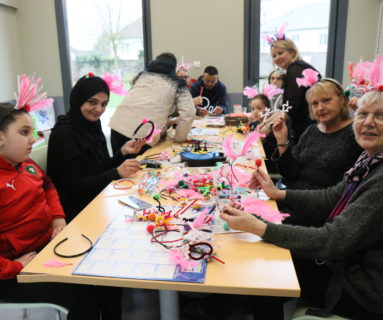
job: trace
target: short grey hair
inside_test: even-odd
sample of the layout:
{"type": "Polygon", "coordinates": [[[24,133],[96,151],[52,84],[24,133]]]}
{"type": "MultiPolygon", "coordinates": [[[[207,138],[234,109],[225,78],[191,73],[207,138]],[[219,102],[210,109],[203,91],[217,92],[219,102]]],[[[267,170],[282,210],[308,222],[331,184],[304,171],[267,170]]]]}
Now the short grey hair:
{"type": "Polygon", "coordinates": [[[383,92],[378,90],[373,90],[366,93],[359,99],[358,100],[357,104],[358,108],[361,107],[377,104],[383,107],[383,92]]]}

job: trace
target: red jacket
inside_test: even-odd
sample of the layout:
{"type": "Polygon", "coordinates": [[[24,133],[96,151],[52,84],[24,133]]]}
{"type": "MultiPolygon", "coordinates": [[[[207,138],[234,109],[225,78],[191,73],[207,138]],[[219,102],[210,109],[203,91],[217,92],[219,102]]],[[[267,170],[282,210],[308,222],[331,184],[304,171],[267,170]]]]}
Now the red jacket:
{"type": "Polygon", "coordinates": [[[52,222],[54,218],[66,218],[60,203],[58,195],[54,186],[49,178],[38,166],[33,160],[29,159],[15,167],[12,166],[0,156],[0,279],[10,279],[16,277],[23,267],[21,263],[12,261],[26,253],[40,249],[46,245],[50,240],[52,232],[52,222]]]}

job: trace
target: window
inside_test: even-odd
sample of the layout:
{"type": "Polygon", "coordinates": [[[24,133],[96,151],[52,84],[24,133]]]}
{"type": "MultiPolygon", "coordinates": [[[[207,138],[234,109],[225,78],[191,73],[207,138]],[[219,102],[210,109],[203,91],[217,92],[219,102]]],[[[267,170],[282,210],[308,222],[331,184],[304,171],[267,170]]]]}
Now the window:
{"type": "MultiPolygon", "coordinates": [[[[325,74],[326,68],[327,47],[318,42],[318,36],[322,34],[327,36],[329,27],[330,5],[330,0],[292,0],[288,1],[280,0],[261,0],[260,7],[261,16],[260,17],[260,32],[273,35],[284,23],[288,23],[286,29],[286,36],[293,40],[297,46],[302,58],[319,70],[321,74],[325,74]]],[[[261,78],[265,78],[274,69],[270,54],[270,46],[268,45],[266,50],[260,50],[260,60],[259,69],[261,78]]],[[[260,36],[261,46],[259,47],[263,48],[266,41],[260,36]]]]}
{"type": "Polygon", "coordinates": [[[296,42],[302,58],[319,70],[323,76],[330,77],[342,81],[343,73],[343,64],[334,62],[344,60],[345,39],[347,20],[348,0],[249,0],[245,0],[245,16],[244,20],[245,28],[244,71],[244,86],[265,82],[266,77],[273,69],[270,53],[270,47],[261,36],[262,32],[272,36],[284,23],[288,23],[286,34],[296,42]]]}
{"type": "MultiPolygon", "coordinates": [[[[62,8],[63,14],[67,19],[66,42],[70,63],[70,86],[72,87],[77,80],[88,72],[92,72],[96,75],[101,75],[105,72],[120,75],[125,83],[126,90],[130,88],[130,80],[140,71],[144,69],[144,55],[143,6],[142,0],[131,0],[127,1],[119,0],[65,0],[62,8]]],[[[107,125],[116,108],[123,98],[111,93],[109,104],[104,114],[101,118],[104,133],[109,134],[110,129],[107,125]]]]}

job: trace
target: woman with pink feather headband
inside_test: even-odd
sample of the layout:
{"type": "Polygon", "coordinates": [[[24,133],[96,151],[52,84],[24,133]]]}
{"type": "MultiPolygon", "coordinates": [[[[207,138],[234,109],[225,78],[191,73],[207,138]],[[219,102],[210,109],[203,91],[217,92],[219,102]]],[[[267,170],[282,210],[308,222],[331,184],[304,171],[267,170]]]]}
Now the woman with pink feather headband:
{"type": "MultiPolygon", "coordinates": [[[[279,119],[275,121],[272,129],[277,142],[277,147],[271,157],[272,161],[278,164],[279,170],[288,188],[295,189],[316,189],[333,186],[340,181],[344,172],[350,168],[362,151],[356,142],[353,133],[348,98],[344,93],[342,86],[335,79],[323,79],[311,86],[306,94],[310,116],[316,123],[309,126],[304,132],[296,145],[290,146],[288,132],[284,119],[279,119]]],[[[315,78],[311,80],[297,78],[298,83],[305,82],[305,85],[315,82],[315,78]]]]}
{"type": "MultiPolygon", "coordinates": [[[[22,74],[19,78],[18,94],[16,98],[16,106],[8,103],[0,103],[0,288],[0,300],[10,302],[43,302],[57,304],[69,310],[67,319],[100,320],[100,310],[109,307],[112,312],[102,312],[102,319],[120,319],[120,303],[114,299],[109,306],[106,298],[101,300],[99,294],[110,297],[114,289],[110,290],[93,286],[53,283],[18,283],[16,277],[25,266],[33,260],[37,252],[44,248],[50,240],[57,236],[66,225],[64,212],[61,206],[57,192],[51,180],[46,174],[29,156],[35,139],[33,135],[34,125],[29,112],[44,107],[52,107],[53,99],[47,98],[46,93],[41,93],[41,78],[36,78],[22,74]]],[[[44,265],[48,267],[61,266],[66,264],[55,260],[46,261],[44,265]]]]}
{"type": "Polygon", "coordinates": [[[300,86],[296,83],[296,78],[302,77],[304,70],[311,70],[315,72],[319,78],[321,77],[315,68],[301,59],[298,49],[292,39],[286,38],[285,31],[288,23],[285,23],[274,37],[263,34],[263,38],[269,43],[273,64],[285,70],[286,70],[285,86],[283,96],[283,103],[288,103],[292,108],[289,113],[291,120],[293,135],[293,142],[297,143],[300,136],[309,125],[313,123],[309,116],[308,105],[305,98],[305,95],[308,88],[300,86]]]}

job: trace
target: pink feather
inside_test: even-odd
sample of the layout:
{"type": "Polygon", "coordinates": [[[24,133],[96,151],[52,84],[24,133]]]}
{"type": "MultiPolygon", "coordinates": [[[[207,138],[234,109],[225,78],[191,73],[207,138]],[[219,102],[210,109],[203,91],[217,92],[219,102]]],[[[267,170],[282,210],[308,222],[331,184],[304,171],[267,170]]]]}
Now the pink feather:
{"type": "Polygon", "coordinates": [[[287,21],[286,23],[283,24],[280,28],[277,34],[277,39],[280,40],[284,40],[285,38],[285,31],[288,25],[287,21]]]}
{"type": "Polygon", "coordinates": [[[222,147],[226,156],[233,160],[236,160],[238,156],[235,154],[232,148],[232,142],[233,134],[231,134],[227,136],[224,141],[222,147]]]}
{"type": "Polygon", "coordinates": [[[253,131],[247,135],[247,137],[244,143],[242,148],[241,155],[244,156],[246,155],[248,151],[256,141],[258,141],[260,137],[265,137],[265,134],[260,133],[257,131],[253,131]]]}
{"type": "Polygon", "coordinates": [[[125,87],[125,85],[120,76],[111,74],[109,73],[104,73],[101,78],[105,81],[108,86],[110,91],[118,95],[125,96],[129,94],[129,91],[125,90],[124,85],[125,87]]]}
{"type": "Polygon", "coordinates": [[[265,86],[262,93],[269,99],[271,99],[274,95],[278,94],[283,93],[283,90],[279,88],[272,84],[265,86]]]}
{"type": "Polygon", "coordinates": [[[25,74],[21,74],[18,78],[18,95],[16,95],[16,104],[15,109],[20,109],[25,107],[28,105],[30,111],[38,109],[44,107],[53,105],[53,99],[47,97],[46,92],[40,93],[40,91],[42,88],[41,82],[41,78],[36,79],[32,76],[28,76],[25,74]]]}
{"type": "Polygon", "coordinates": [[[261,35],[264,40],[270,45],[272,45],[272,44],[275,40],[271,37],[266,34],[263,34],[261,35]]]}
{"type": "Polygon", "coordinates": [[[244,210],[250,213],[256,214],[266,220],[272,222],[280,222],[284,220],[284,218],[290,216],[289,214],[285,213],[281,213],[277,210],[273,209],[267,202],[263,200],[259,200],[258,198],[252,196],[245,198],[241,203],[241,204],[244,208],[244,210]]]}
{"type": "Polygon", "coordinates": [[[312,69],[309,68],[302,71],[303,78],[296,78],[297,83],[299,87],[303,86],[307,87],[311,86],[315,83],[318,82],[318,75],[320,74],[312,69]]]}
{"type": "Polygon", "coordinates": [[[372,64],[369,75],[370,80],[373,87],[375,89],[379,88],[379,86],[383,85],[383,75],[382,71],[383,65],[383,56],[379,55],[377,55],[373,63],[372,64]]]}
{"type": "Polygon", "coordinates": [[[252,87],[248,87],[248,86],[244,88],[243,93],[243,95],[247,96],[247,97],[252,99],[258,95],[259,93],[257,89],[257,86],[255,85],[252,87]]]}
{"type": "Polygon", "coordinates": [[[193,222],[192,225],[195,229],[197,229],[203,224],[205,224],[205,219],[209,210],[208,207],[201,212],[193,222]]]}

